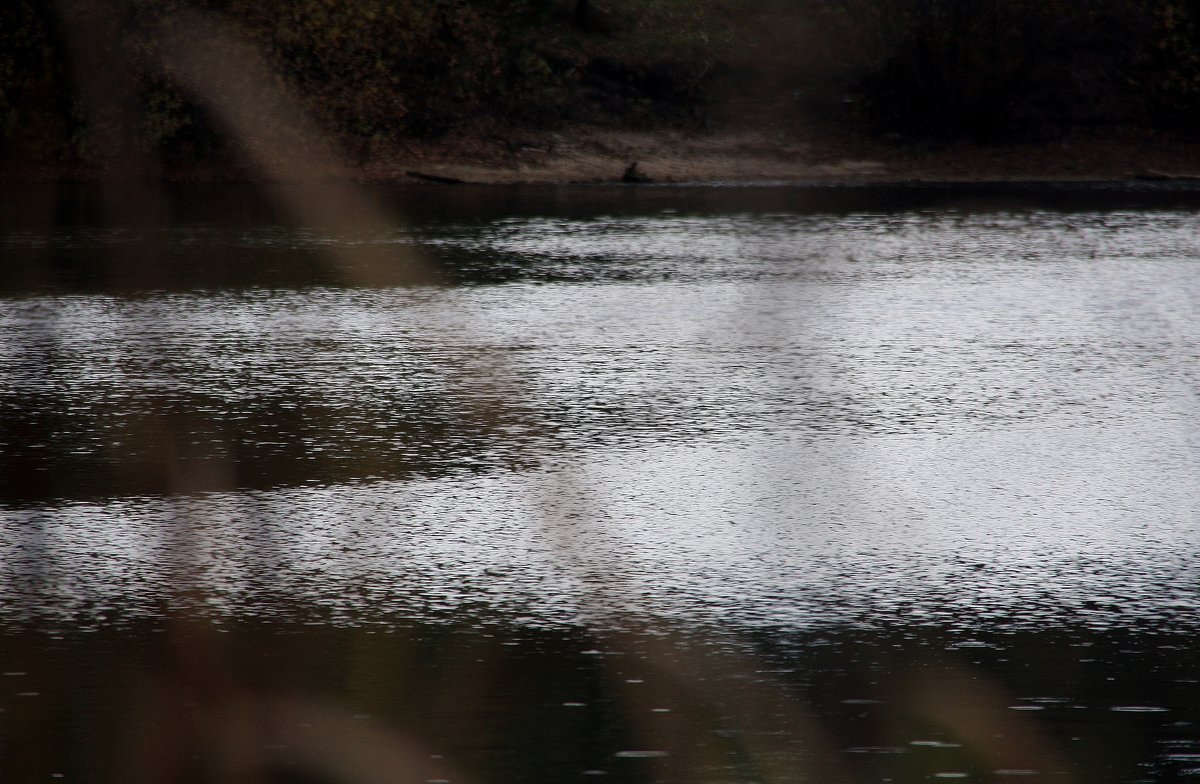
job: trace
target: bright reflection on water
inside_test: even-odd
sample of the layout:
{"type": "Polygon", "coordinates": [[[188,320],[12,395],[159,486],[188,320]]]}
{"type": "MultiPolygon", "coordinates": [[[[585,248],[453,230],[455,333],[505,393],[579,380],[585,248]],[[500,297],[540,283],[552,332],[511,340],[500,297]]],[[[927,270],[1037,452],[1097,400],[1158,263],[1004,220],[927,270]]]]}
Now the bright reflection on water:
{"type": "Polygon", "coordinates": [[[38,296],[9,300],[0,314],[5,419],[37,418],[28,401],[59,409],[69,431],[15,445],[38,472],[83,467],[62,490],[80,500],[29,503],[15,485],[4,538],[7,606],[27,606],[31,586],[56,612],[75,612],[79,602],[153,607],[172,561],[174,515],[187,515],[207,591],[232,607],[255,610],[257,582],[332,607],[346,620],[482,601],[539,623],[576,622],[588,579],[600,580],[609,609],[680,619],[794,626],[923,618],[955,626],[1125,623],[1133,617],[1189,626],[1198,620],[1190,572],[1197,556],[1196,310],[1200,221],[1189,213],[1032,214],[982,214],[660,216],[589,220],[514,219],[437,242],[525,268],[501,285],[432,289],[243,291],[111,296],[38,296]],[[158,444],[137,432],[163,413],[186,419],[185,458],[246,489],[189,498],[130,497],[147,478],[120,472],[153,462],[158,444]],[[64,593],[46,595],[27,575],[40,574],[64,593]]]}
{"type": "MultiPolygon", "coordinates": [[[[824,715],[849,723],[886,703],[879,680],[851,680],[806,647],[827,644],[879,674],[899,667],[888,648],[932,646],[1001,664],[1020,657],[1003,635],[1026,635],[1039,664],[1074,645],[1080,652],[1037,693],[1010,694],[1011,711],[1059,716],[1056,733],[1102,747],[1118,716],[1146,725],[1153,751],[1129,753],[1147,776],[1200,771],[1193,723],[1196,672],[1182,653],[1161,666],[1162,679],[1100,687],[1078,673],[1097,660],[1110,682],[1124,671],[1120,641],[1094,659],[1086,653],[1104,635],[1149,634],[1169,648],[1200,629],[1197,387],[1200,218],[1193,210],[972,209],[708,212],[659,209],[586,215],[446,215],[383,235],[343,239],[270,223],[176,223],[135,237],[119,229],[12,230],[0,238],[6,254],[74,271],[51,287],[9,283],[0,310],[0,411],[4,471],[0,525],[0,614],[14,624],[111,629],[150,623],[188,606],[240,623],[317,620],[333,629],[455,623],[544,633],[617,630],[649,636],[706,629],[737,636],[805,684],[824,715]],[[260,262],[276,278],[194,288],[173,283],[134,293],[108,290],[87,264],[103,247],[152,246],[179,269],[210,258],[224,269],[260,262]],[[306,272],[323,246],[340,241],[377,249],[421,248],[442,266],[445,287],[354,289],[306,272]]],[[[850,731],[838,753],[863,776],[978,778],[974,768],[894,762],[962,747],[942,735],[858,744],[850,731]]],[[[985,779],[1060,775],[993,763],[985,779]]],[[[616,760],[654,759],[658,750],[620,749],[616,760]]]]}

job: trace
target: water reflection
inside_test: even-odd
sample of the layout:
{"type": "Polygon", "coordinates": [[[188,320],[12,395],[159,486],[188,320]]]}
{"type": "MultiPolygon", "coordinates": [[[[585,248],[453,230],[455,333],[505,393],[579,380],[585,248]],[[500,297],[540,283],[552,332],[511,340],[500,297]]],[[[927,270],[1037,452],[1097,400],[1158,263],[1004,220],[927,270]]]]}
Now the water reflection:
{"type": "Polygon", "coordinates": [[[1033,432],[1012,436],[882,438],[877,442],[752,439],[721,444],[588,450],[578,463],[523,470],[463,471],[445,477],[181,498],[139,498],[26,510],[9,516],[4,530],[5,605],[25,607],[40,601],[45,611],[71,617],[88,606],[116,602],[128,612],[153,614],[172,578],[175,519],[189,520],[188,572],[210,603],[230,613],[274,615],[280,595],[331,611],[345,624],[441,615],[467,605],[535,626],[567,626],[630,614],[698,623],[811,628],[834,622],[875,628],[902,622],[956,629],[1027,629],[1072,624],[1100,630],[1150,622],[1163,629],[1190,630],[1199,621],[1193,576],[1197,545],[1186,463],[1178,474],[1136,463],[1134,449],[1153,456],[1169,432],[1121,429],[1063,435],[1033,432]],[[32,571],[46,576],[31,590],[19,577],[32,571]],[[1103,465],[1117,448],[1128,450],[1121,466],[1103,465]],[[40,548],[25,544],[32,531],[45,540],[40,548]],[[580,489],[574,497],[561,495],[563,485],[580,489]]]}
{"type": "Polygon", "coordinates": [[[762,209],[712,209],[677,189],[581,216],[570,206],[427,208],[405,227],[348,236],[313,226],[294,229],[257,207],[130,230],[76,223],[5,231],[0,340],[0,670],[0,744],[11,750],[31,736],[45,747],[19,755],[22,780],[69,772],[99,780],[168,780],[179,771],[95,752],[183,710],[203,737],[150,733],[174,765],[192,743],[224,750],[203,777],[231,780],[265,764],[274,780],[366,780],[295,728],[321,726],[388,770],[419,771],[420,780],[579,778],[758,781],[809,773],[822,780],[1083,780],[1191,775],[1198,751],[1196,673],[1186,642],[1198,627],[1195,374],[1200,217],[1189,209],[791,209],[773,192],[762,209]],[[358,273],[320,262],[328,245],[352,247],[373,275],[393,264],[406,285],[352,285],[358,273]],[[129,291],[118,258],[130,246],[162,263],[154,285],[129,291]],[[353,710],[329,713],[293,698],[324,690],[353,710]],[[412,283],[413,250],[438,261],[440,273],[412,283]],[[415,743],[394,758],[381,751],[399,736],[415,743]],[[237,738],[211,735],[236,717],[237,738]],[[100,727],[104,712],[122,717],[118,730],[100,727]]]}

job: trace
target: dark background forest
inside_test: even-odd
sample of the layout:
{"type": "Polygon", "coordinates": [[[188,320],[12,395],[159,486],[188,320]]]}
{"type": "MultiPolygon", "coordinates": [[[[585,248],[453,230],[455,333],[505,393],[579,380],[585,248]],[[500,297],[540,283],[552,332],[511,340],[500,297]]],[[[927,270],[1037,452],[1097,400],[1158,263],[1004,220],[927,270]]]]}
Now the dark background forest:
{"type": "Polygon", "coordinates": [[[965,138],[988,144],[1051,139],[1082,129],[1150,129],[1190,140],[1200,113],[1200,0],[759,0],[341,0],[8,0],[0,5],[0,159],[79,166],[116,153],[106,138],[157,156],[168,165],[220,159],[229,153],[224,133],[199,99],[160,65],[161,21],[187,7],[228,22],[257,49],[322,129],[348,154],[365,160],[396,147],[461,134],[512,134],[523,128],[551,129],[584,126],[691,129],[700,134],[729,126],[827,129],[906,144],[965,138]],[[132,111],[119,112],[84,94],[83,84],[98,72],[124,88],[117,92],[132,111]]]}

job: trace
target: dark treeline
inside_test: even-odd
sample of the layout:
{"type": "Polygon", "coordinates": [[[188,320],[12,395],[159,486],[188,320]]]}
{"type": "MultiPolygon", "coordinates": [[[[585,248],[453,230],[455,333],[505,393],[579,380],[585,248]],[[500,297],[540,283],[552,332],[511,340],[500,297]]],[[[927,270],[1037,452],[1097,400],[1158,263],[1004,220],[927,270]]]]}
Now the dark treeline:
{"type": "MultiPolygon", "coordinates": [[[[711,47],[725,25],[701,4],[644,0],[626,4],[570,0],[85,0],[7,0],[0,4],[0,155],[48,161],[88,160],[117,118],[106,115],[108,104],[136,104],[137,123],[124,136],[126,143],[156,149],[169,159],[200,159],[222,151],[222,135],[200,101],[158,64],[161,26],[186,8],[229,22],[259,51],[326,131],[353,151],[368,154],[378,144],[507,126],[549,127],[566,122],[603,123],[687,122],[696,118],[713,70],[711,47]]],[[[128,105],[111,110],[128,116],[128,105]]]]}
{"type": "Polygon", "coordinates": [[[1128,124],[1184,131],[1200,110],[1200,1],[1182,0],[863,0],[864,28],[870,30],[876,58],[865,62],[859,86],[876,126],[923,135],[965,135],[985,139],[1057,135],[1073,127],[1128,124]]]}
{"type": "Polygon", "coordinates": [[[1185,133],[1200,114],[1200,0],[762,0],[752,6],[733,0],[88,0],[8,0],[0,5],[0,157],[41,162],[80,163],[110,154],[99,141],[121,122],[123,143],[154,151],[168,161],[202,160],[223,154],[223,136],[200,101],[157,63],[160,24],[186,7],[229,22],[256,48],[324,129],[350,152],[367,157],[391,144],[454,132],[487,133],[503,127],[547,128],[578,123],[630,126],[762,122],[738,98],[754,97],[775,123],[838,120],[866,133],[918,138],[969,137],[985,141],[1053,137],[1083,126],[1139,126],[1185,133]],[[89,96],[84,85],[93,80],[110,86],[89,96]]]}

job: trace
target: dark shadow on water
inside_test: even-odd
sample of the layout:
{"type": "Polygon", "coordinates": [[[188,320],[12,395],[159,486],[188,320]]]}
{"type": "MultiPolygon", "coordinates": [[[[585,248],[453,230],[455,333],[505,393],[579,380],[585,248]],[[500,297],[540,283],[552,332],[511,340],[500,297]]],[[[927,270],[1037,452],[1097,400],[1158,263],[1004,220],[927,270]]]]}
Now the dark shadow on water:
{"type": "Polygon", "coordinates": [[[277,289],[355,286],[361,279],[352,266],[394,271],[397,284],[411,279],[409,245],[416,244],[431,256],[434,285],[527,281],[560,282],[580,279],[571,272],[538,269],[519,257],[474,254],[438,244],[442,236],[517,218],[572,219],[772,213],[806,215],[938,210],[959,212],[1038,209],[1080,211],[1193,209],[1200,206],[1200,188],[1188,183],[1026,183],[775,186],[656,186],[632,188],[621,186],[363,186],[362,191],[402,220],[393,236],[344,237],[319,224],[297,225],[278,209],[277,190],[250,185],[172,186],[155,193],[152,223],[113,224],[111,188],[85,185],[17,186],[0,195],[0,246],[6,261],[0,269],[0,295],[99,293],[126,295],[158,291],[277,289]],[[340,239],[367,243],[356,250],[362,259],[347,258],[350,268],[329,264],[324,250],[340,239]]]}
{"type": "Polygon", "coordinates": [[[849,629],[825,629],[818,633],[705,631],[659,633],[657,640],[572,629],[537,631],[482,617],[462,617],[434,625],[303,623],[198,615],[123,623],[111,617],[83,631],[67,621],[55,628],[9,626],[0,638],[0,744],[8,777],[41,781],[55,774],[96,782],[219,780],[330,781],[377,779],[346,777],[320,749],[336,736],[374,751],[374,742],[394,737],[422,752],[423,776],[454,779],[453,773],[501,784],[535,780],[641,782],[662,780],[755,781],[777,764],[794,773],[841,770],[848,781],[922,782],[939,774],[964,773],[972,780],[1088,781],[1128,779],[1152,770],[1156,780],[1186,774],[1200,748],[1192,729],[1200,718],[1198,672],[1188,638],[1145,631],[1099,635],[1076,629],[965,638],[915,626],[867,636],[849,629]],[[1145,667],[1160,674],[1155,687],[1139,676],[1145,667]]]}

